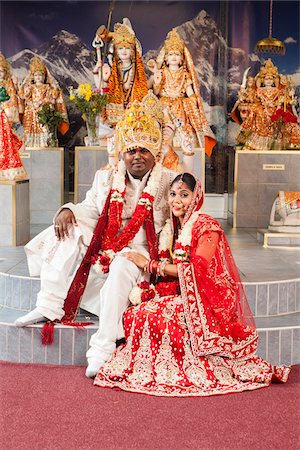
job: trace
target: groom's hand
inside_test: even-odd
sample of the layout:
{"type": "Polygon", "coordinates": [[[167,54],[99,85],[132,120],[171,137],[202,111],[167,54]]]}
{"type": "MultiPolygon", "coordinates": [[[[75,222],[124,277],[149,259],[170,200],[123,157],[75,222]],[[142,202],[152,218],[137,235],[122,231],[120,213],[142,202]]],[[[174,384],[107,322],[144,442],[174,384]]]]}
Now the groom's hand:
{"type": "Polygon", "coordinates": [[[55,234],[58,240],[63,240],[67,237],[69,237],[69,228],[72,226],[77,226],[76,218],[75,217],[73,213],[70,209],[64,208],[66,209],[62,209],[55,219],[55,220],[54,226],[55,234]]]}

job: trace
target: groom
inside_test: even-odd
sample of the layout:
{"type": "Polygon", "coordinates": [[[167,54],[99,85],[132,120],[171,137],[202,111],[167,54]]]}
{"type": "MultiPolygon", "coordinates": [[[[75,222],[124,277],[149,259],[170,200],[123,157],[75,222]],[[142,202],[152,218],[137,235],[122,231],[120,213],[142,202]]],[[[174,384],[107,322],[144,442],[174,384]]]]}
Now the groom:
{"type": "Polygon", "coordinates": [[[54,225],[38,235],[25,246],[31,276],[41,275],[41,289],[37,297],[36,308],[15,322],[20,327],[47,320],[73,320],[79,307],[100,316],[99,330],[91,337],[89,350],[87,352],[88,366],[86,370],[86,377],[94,377],[101,366],[110,358],[116,347],[116,341],[124,336],[122,317],[128,305],[129,293],[141,276],[141,270],[121,255],[129,249],[139,252],[151,259],[157,259],[157,235],[162,228],[169,214],[167,201],[170,184],[176,174],[164,168],[156,161],[161,151],[162,136],[160,124],[153,116],[145,104],[136,101],[126,112],[124,120],[118,123],[116,138],[116,146],[122,157],[116,169],[97,171],[92,188],[87,192],[86,199],[81,203],[76,205],[69,203],[63,206],[54,219],[54,225]],[[91,260],[96,264],[90,268],[91,260]]]}

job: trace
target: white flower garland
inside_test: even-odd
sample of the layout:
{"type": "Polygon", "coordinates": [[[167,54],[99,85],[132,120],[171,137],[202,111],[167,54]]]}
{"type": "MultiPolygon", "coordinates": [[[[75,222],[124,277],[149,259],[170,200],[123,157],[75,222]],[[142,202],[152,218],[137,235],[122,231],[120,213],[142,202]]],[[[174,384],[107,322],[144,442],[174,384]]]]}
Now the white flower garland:
{"type": "MultiPolygon", "coordinates": [[[[173,259],[185,260],[187,257],[186,251],[182,250],[187,246],[191,246],[192,236],[192,229],[194,224],[200,215],[200,211],[195,211],[191,216],[187,222],[184,225],[179,236],[176,241],[175,250],[173,254],[173,259]]],[[[160,234],[159,243],[159,252],[170,250],[172,242],[172,235],[171,222],[168,218],[165,225],[160,234]]]]}

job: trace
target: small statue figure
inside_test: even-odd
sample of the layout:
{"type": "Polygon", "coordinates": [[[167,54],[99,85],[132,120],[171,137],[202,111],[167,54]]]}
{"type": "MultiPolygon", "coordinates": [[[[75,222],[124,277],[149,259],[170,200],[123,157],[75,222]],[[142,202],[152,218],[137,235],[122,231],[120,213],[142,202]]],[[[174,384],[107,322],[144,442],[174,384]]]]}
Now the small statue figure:
{"type": "Polygon", "coordinates": [[[254,77],[248,75],[250,68],[250,66],[245,72],[243,76],[243,81],[238,94],[238,99],[235,104],[231,112],[231,116],[236,123],[240,124],[246,119],[253,104],[257,102],[256,94],[255,79],[254,77]],[[239,117],[237,114],[237,109],[239,113],[239,117]]]}
{"type": "Polygon", "coordinates": [[[0,180],[9,181],[27,178],[27,174],[18,152],[21,148],[23,144],[21,140],[13,132],[6,113],[6,106],[10,99],[9,95],[4,87],[0,87],[0,180]]]}
{"type": "Polygon", "coordinates": [[[270,224],[268,228],[272,231],[294,233],[300,233],[300,192],[291,192],[279,191],[277,196],[273,204],[270,216],[270,224]]]}
{"type": "Polygon", "coordinates": [[[106,29],[102,26],[97,31],[97,43],[95,38],[93,45],[97,50],[98,60],[94,70],[96,86],[101,89],[105,89],[112,100],[106,106],[106,119],[108,124],[114,126],[123,118],[125,109],[127,105],[135,100],[141,101],[148,91],[145,71],[142,59],[142,49],[140,44],[136,37],[129,20],[125,17],[122,23],[116,23],[112,33],[107,33],[106,29]],[[111,41],[108,46],[108,53],[107,57],[109,64],[102,65],[100,50],[102,40],[111,41]]]}
{"type": "Polygon", "coordinates": [[[47,147],[47,142],[49,138],[49,128],[45,125],[41,125],[39,121],[38,112],[44,104],[49,103],[55,105],[56,110],[63,116],[64,120],[59,128],[63,135],[68,130],[68,122],[67,111],[62,92],[57,82],[50,73],[46,66],[39,57],[35,56],[30,65],[29,73],[23,82],[20,88],[19,94],[24,101],[24,114],[23,121],[25,146],[30,147],[47,147]]]}
{"type": "Polygon", "coordinates": [[[241,125],[240,131],[237,137],[237,142],[244,145],[244,150],[261,150],[284,149],[289,148],[292,144],[296,146],[300,144],[300,132],[296,117],[292,113],[292,108],[293,100],[290,96],[293,91],[289,88],[291,83],[288,77],[280,75],[276,67],[269,58],[261,68],[255,79],[255,86],[251,88],[251,94],[248,98],[247,115],[241,125]]]}
{"type": "Polygon", "coordinates": [[[182,148],[185,154],[193,154],[193,147],[195,147],[195,133],[201,147],[205,147],[206,153],[210,156],[212,150],[216,143],[216,139],[206,119],[198,86],[193,61],[189,51],[175,29],[173,29],[168,35],[160,52],[156,61],[150,59],[147,64],[153,75],[150,80],[150,85],[153,81],[153,93],[158,96],[162,104],[169,108],[170,114],[175,123],[178,130],[182,148]]]}
{"type": "Polygon", "coordinates": [[[4,110],[7,117],[11,126],[20,122],[19,115],[21,111],[21,102],[19,97],[12,77],[12,73],[10,65],[2,53],[0,51],[0,87],[4,88],[9,96],[9,100],[5,101],[1,103],[2,110],[4,110]]]}

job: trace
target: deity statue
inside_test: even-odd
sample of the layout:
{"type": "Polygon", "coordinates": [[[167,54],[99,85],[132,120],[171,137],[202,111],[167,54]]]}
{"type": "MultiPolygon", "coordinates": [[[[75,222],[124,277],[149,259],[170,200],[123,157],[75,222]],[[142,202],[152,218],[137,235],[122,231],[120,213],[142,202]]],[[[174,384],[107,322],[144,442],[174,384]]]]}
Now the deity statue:
{"type": "Polygon", "coordinates": [[[15,85],[12,77],[12,73],[10,65],[2,53],[0,51],[0,87],[4,88],[8,94],[9,100],[1,102],[2,111],[4,110],[11,126],[20,122],[19,115],[21,111],[21,102],[17,92],[17,89],[15,85]]]}
{"type": "Polygon", "coordinates": [[[280,75],[277,68],[269,58],[261,68],[255,79],[255,85],[251,87],[251,90],[245,91],[244,95],[249,94],[247,105],[247,114],[241,125],[240,131],[237,137],[237,142],[244,145],[244,150],[261,150],[284,149],[294,146],[300,146],[300,130],[297,121],[297,117],[292,114],[292,107],[294,99],[292,98],[293,92],[290,79],[286,76],[280,75]]]}
{"type": "Polygon", "coordinates": [[[238,99],[235,104],[231,112],[231,116],[236,123],[240,124],[246,119],[253,104],[257,102],[255,81],[254,77],[248,75],[250,67],[244,72],[243,81],[238,94],[238,99]],[[239,117],[237,114],[237,109],[239,113],[239,117]]]}
{"type": "Polygon", "coordinates": [[[209,125],[204,112],[196,77],[193,61],[189,51],[175,29],[173,29],[168,35],[161,50],[158,55],[157,60],[149,60],[147,65],[153,73],[149,83],[153,83],[153,91],[159,98],[162,104],[168,108],[171,116],[175,123],[184,154],[193,154],[193,149],[196,145],[195,138],[196,134],[200,147],[205,147],[205,151],[210,156],[212,150],[216,143],[216,138],[209,125]]]}
{"type": "Polygon", "coordinates": [[[45,125],[41,125],[39,120],[38,113],[45,104],[53,104],[57,112],[61,114],[64,120],[59,128],[64,135],[68,128],[68,120],[67,111],[62,92],[57,82],[51,74],[48,69],[39,57],[35,56],[31,62],[28,74],[22,83],[19,92],[20,97],[24,100],[24,115],[23,119],[25,146],[30,147],[47,147],[47,142],[49,138],[49,128],[45,125]]]}
{"type": "Polygon", "coordinates": [[[277,196],[273,204],[270,216],[270,222],[269,229],[272,231],[293,233],[300,233],[300,192],[291,192],[279,191],[277,196]]]}
{"type": "Polygon", "coordinates": [[[127,105],[135,100],[141,101],[148,91],[145,71],[142,59],[142,49],[140,44],[136,37],[129,20],[125,17],[122,23],[115,23],[113,32],[108,33],[103,26],[98,29],[97,38],[98,42],[104,41],[109,42],[107,59],[108,63],[102,65],[100,53],[100,48],[101,44],[96,44],[95,39],[93,44],[97,49],[98,60],[93,72],[95,76],[95,83],[97,87],[106,91],[110,97],[110,101],[106,106],[106,120],[109,125],[114,126],[123,118],[125,109],[127,105]]]}
{"type": "Polygon", "coordinates": [[[10,98],[9,94],[2,85],[0,88],[0,181],[9,181],[27,178],[27,173],[23,166],[19,153],[23,143],[13,131],[6,112],[7,110],[7,104],[9,104],[10,98]]]}

